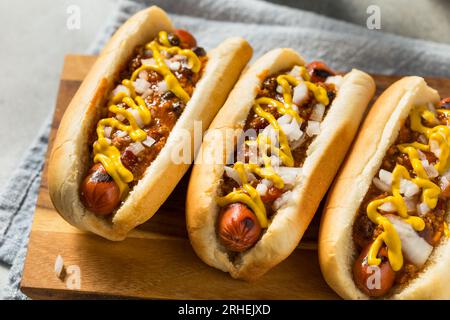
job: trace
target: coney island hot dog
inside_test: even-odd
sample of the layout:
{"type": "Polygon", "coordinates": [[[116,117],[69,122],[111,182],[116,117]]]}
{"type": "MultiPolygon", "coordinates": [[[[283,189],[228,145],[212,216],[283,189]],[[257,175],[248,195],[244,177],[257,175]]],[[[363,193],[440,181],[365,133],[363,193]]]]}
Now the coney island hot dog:
{"type": "Polygon", "coordinates": [[[79,89],[63,117],[50,158],[49,169],[49,189],[52,200],[56,208],[65,219],[74,225],[113,240],[123,239],[130,230],[152,217],[177,184],[190,165],[195,149],[191,151],[186,163],[175,163],[171,158],[183,143],[192,146],[194,121],[202,121],[202,127],[206,128],[222,105],[251,55],[251,48],[245,40],[238,38],[228,39],[207,54],[188,31],[174,28],[164,11],[156,7],[151,7],[132,16],[115,34],[106,46],[79,89]]]}
{"type": "Polygon", "coordinates": [[[344,298],[353,299],[382,298],[389,299],[450,299],[449,281],[450,249],[448,222],[450,187],[450,98],[440,100],[438,93],[427,85],[421,77],[406,77],[395,83],[382,94],[372,108],[362,128],[354,146],[334,185],[327,203],[320,230],[319,249],[320,264],[326,280],[333,289],[344,298]]]}
{"type": "Polygon", "coordinates": [[[292,49],[275,49],[263,56],[250,67],[237,83],[224,106],[214,120],[205,138],[194,166],[189,185],[187,201],[187,224],[191,242],[197,254],[208,264],[229,273],[234,277],[249,280],[257,278],[284,259],[295,249],[336,172],[355,133],[365,109],[374,92],[374,83],[371,77],[360,71],[354,70],[345,75],[338,75],[322,62],[314,62],[306,65],[301,57],[292,49]]]}

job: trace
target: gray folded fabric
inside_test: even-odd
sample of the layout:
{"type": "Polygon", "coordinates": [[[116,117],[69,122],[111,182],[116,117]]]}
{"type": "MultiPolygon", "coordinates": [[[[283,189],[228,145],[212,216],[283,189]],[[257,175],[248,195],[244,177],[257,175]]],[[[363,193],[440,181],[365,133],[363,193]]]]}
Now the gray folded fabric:
{"type": "MultiPolygon", "coordinates": [[[[135,1],[123,0],[118,3],[117,10],[88,51],[95,54],[104,44],[117,27],[136,11],[152,4],[157,5],[168,11],[177,27],[189,29],[196,37],[199,43],[208,49],[213,47],[226,38],[232,36],[241,36],[249,40],[254,49],[254,58],[275,47],[291,47],[299,51],[306,60],[317,59],[325,60],[332,68],[345,71],[355,67],[371,72],[389,74],[408,74],[450,77],[450,46],[421,40],[405,38],[368,29],[308,12],[285,7],[255,0],[242,1],[234,0],[183,0],[135,1]]],[[[27,298],[18,290],[30,225],[40,181],[40,173],[43,163],[50,124],[50,119],[36,141],[27,153],[19,168],[13,175],[7,187],[0,197],[0,262],[12,266],[10,274],[9,284],[5,291],[6,298],[15,299],[27,298]]]]}

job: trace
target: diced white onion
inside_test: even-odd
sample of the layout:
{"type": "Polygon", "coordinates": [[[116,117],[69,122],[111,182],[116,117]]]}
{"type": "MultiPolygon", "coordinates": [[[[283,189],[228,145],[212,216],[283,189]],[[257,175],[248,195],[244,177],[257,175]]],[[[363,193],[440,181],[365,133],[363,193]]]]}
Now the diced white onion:
{"type": "Polygon", "coordinates": [[[446,190],[450,183],[449,178],[448,180],[447,176],[443,176],[440,178],[439,185],[442,191],[446,190]]]}
{"type": "Polygon", "coordinates": [[[409,198],[405,197],[402,199],[404,199],[407,209],[408,212],[416,212],[417,208],[417,199],[415,198],[409,198]]]}
{"type": "Polygon", "coordinates": [[[136,92],[139,94],[141,94],[145,92],[146,90],[150,88],[150,83],[144,79],[138,78],[133,84],[136,92]]]}
{"type": "Polygon", "coordinates": [[[426,156],[421,150],[417,149],[418,155],[420,160],[427,160],[427,157],[426,156]]]}
{"type": "Polygon", "coordinates": [[[292,101],[297,105],[301,105],[308,97],[308,89],[304,81],[301,81],[293,90],[293,97],[292,101]]]}
{"type": "MultiPolygon", "coordinates": [[[[422,134],[418,136],[418,141],[423,144],[427,144],[428,143],[427,139],[425,135],[422,134]]],[[[418,151],[420,151],[419,149],[418,151]]]]}
{"type": "Polygon", "coordinates": [[[148,71],[146,70],[141,70],[138,75],[138,78],[145,80],[149,79],[148,78],[148,71]]]}
{"type": "Polygon", "coordinates": [[[282,207],[288,203],[292,195],[292,192],[290,191],[286,191],[288,192],[284,192],[280,197],[275,200],[273,204],[273,208],[277,211],[278,210],[282,207]]]}
{"type": "Polygon", "coordinates": [[[240,185],[242,185],[242,183],[240,178],[237,172],[231,167],[225,166],[224,169],[227,176],[235,181],[240,185]]]}
{"type": "Polygon", "coordinates": [[[130,108],[126,110],[133,116],[136,121],[137,125],[142,128],[144,126],[144,122],[143,122],[138,110],[130,108]]]}
{"type": "Polygon", "coordinates": [[[278,167],[282,164],[281,159],[274,155],[273,154],[270,158],[271,162],[271,165],[274,167],[278,167]]]}
{"type": "Polygon", "coordinates": [[[145,99],[147,97],[152,94],[153,94],[153,90],[149,88],[150,89],[148,89],[144,92],[142,93],[141,97],[145,99]]]}
{"type": "Polygon", "coordinates": [[[151,147],[156,141],[156,140],[149,136],[147,136],[146,140],[143,141],[142,144],[148,147],[151,147]]]}
{"type": "Polygon", "coordinates": [[[341,75],[337,75],[335,76],[331,76],[327,77],[326,81],[324,82],[327,84],[334,84],[337,91],[338,90],[339,90],[343,82],[343,77],[341,75]]]}
{"type": "Polygon", "coordinates": [[[391,186],[392,182],[392,173],[383,169],[382,168],[379,172],[379,176],[380,180],[386,184],[386,185],[391,186]]]}
{"type": "Polygon", "coordinates": [[[105,138],[105,141],[109,144],[111,144],[112,140],[109,138],[105,138]]]}
{"type": "Polygon", "coordinates": [[[306,134],[311,137],[312,136],[321,134],[320,133],[320,122],[316,121],[308,121],[308,124],[306,130],[306,134]]]}
{"type": "Polygon", "coordinates": [[[430,211],[430,209],[426,203],[423,202],[417,205],[417,213],[420,215],[418,216],[422,216],[424,215],[430,211]]]}
{"type": "Polygon", "coordinates": [[[379,178],[375,177],[373,178],[373,182],[378,189],[385,192],[390,192],[391,190],[390,186],[380,180],[379,178]]]}
{"type": "Polygon", "coordinates": [[[262,178],[261,183],[267,186],[267,188],[270,188],[273,184],[273,182],[271,180],[267,179],[263,179],[262,178]]]}
{"type": "Polygon", "coordinates": [[[322,121],[325,110],[325,106],[323,104],[319,103],[315,105],[314,105],[310,118],[310,120],[319,121],[319,122],[322,121]]]}
{"type": "Polygon", "coordinates": [[[120,130],[118,130],[115,132],[115,136],[121,138],[122,138],[128,135],[128,132],[120,130]]]}
{"type": "Polygon", "coordinates": [[[301,138],[297,140],[290,143],[290,146],[292,150],[294,150],[302,145],[306,140],[306,135],[303,134],[303,131],[302,134],[301,138]]]}
{"type": "Polygon", "coordinates": [[[430,139],[429,143],[430,147],[430,151],[438,158],[439,158],[441,154],[441,150],[439,146],[439,143],[435,140],[434,139],[430,139]]]}
{"type": "Polygon", "coordinates": [[[104,128],[104,133],[105,137],[110,138],[111,136],[112,131],[112,127],[107,126],[105,127],[104,128]]]}
{"type": "Polygon", "coordinates": [[[165,80],[161,80],[163,81],[158,82],[157,86],[158,88],[158,93],[161,94],[162,94],[168,91],[168,87],[166,82],[165,80]]]}
{"type": "Polygon", "coordinates": [[[287,124],[291,122],[292,118],[289,114],[284,114],[286,115],[283,115],[277,119],[277,121],[280,125],[285,124],[287,124]]]}
{"type": "Polygon", "coordinates": [[[247,180],[250,182],[257,180],[256,176],[251,172],[247,172],[249,171],[245,172],[247,173],[247,180]]]}
{"type": "Polygon", "coordinates": [[[170,62],[169,66],[170,70],[175,71],[179,70],[181,66],[181,63],[178,61],[173,61],[171,62],[170,62]]]}
{"type": "Polygon", "coordinates": [[[423,167],[427,174],[429,178],[434,178],[438,176],[439,174],[439,173],[436,168],[432,165],[429,164],[428,160],[421,160],[423,167]]]}
{"type": "Polygon", "coordinates": [[[141,59],[141,61],[142,65],[146,65],[150,66],[151,65],[155,65],[156,63],[155,59],[151,58],[147,59],[141,59]]]}
{"type": "Polygon", "coordinates": [[[140,153],[145,150],[145,148],[141,142],[133,142],[126,148],[128,149],[135,155],[137,156],[140,153]]]}
{"type": "Polygon", "coordinates": [[[259,183],[256,187],[256,189],[260,196],[264,196],[267,192],[268,188],[265,184],[259,183]]]}
{"type": "Polygon", "coordinates": [[[288,74],[296,78],[296,79],[303,80],[302,77],[301,69],[299,65],[298,67],[297,65],[292,68],[292,69],[288,74]]]}
{"type": "Polygon", "coordinates": [[[118,120],[122,122],[126,119],[122,114],[116,114],[115,116],[117,119],[118,120]]]}
{"type": "Polygon", "coordinates": [[[299,111],[299,109],[297,105],[296,104],[292,104],[291,106],[294,111],[298,113],[299,111]]]}
{"type": "Polygon", "coordinates": [[[283,92],[283,89],[281,85],[278,85],[276,89],[276,92],[280,94],[284,93],[283,92]]]}
{"type": "Polygon", "coordinates": [[[400,182],[400,193],[401,193],[407,197],[411,197],[417,194],[420,190],[418,186],[413,182],[409,180],[405,179],[401,179],[400,182]]]}
{"type": "Polygon", "coordinates": [[[394,215],[386,215],[393,225],[401,241],[402,252],[407,260],[408,260],[418,267],[421,268],[425,263],[432,252],[433,248],[428,242],[418,235],[411,225],[405,222],[400,218],[394,215]]]}
{"type": "Polygon", "coordinates": [[[396,212],[397,210],[393,203],[391,202],[386,202],[384,203],[377,208],[380,210],[381,210],[385,212],[396,212]]]}
{"type": "Polygon", "coordinates": [[[289,123],[284,123],[280,125],[282,130],[283,131],[290,142],[293,141],[300,139],[303,134],[301,130],[299,125],[295,119],[294,119],[289,123]]]}
{"type": "Polygon", "coordinates": [[[119,84],[121,85],[119,85],[113,90],[112,95],[114,96],[121,92],[123,92],[128,95],[130,95],[129,89],[123,85],[119,84]]]}
{"type": "Polygon", "coordinates": [[[282,178],[283,182],[288,185],[293,185],[296,183],[300,176],[302,171],[302,168],[294,167],[276,167],[274,169],[278,175],[282,178]]]}

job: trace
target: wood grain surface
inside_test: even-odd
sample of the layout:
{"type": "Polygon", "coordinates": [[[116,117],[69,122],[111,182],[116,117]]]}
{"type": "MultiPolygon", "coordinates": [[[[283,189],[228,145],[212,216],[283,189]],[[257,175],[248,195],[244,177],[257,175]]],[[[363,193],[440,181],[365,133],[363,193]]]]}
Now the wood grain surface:
{"type": "MultiPolygon", "coordinates": [[[[185,176],[168,200],[152,219],[132,232],[129,238],[121,242],[111,242],[93,234],[82,232],[65,222],[54,209],[49,197],[47,185],[47,165],[45,165],[31,233],[21,286],[21,290],[31,298],[46,299],[123,298],[166,299],[337,299],[336,294],[327,286],[320,273],[316,249],[319,215],[317,214],[298,249],[287,259],[259,280],[251,283],[233,279],[227,274],[207,266],[195,254],[190,246],[185,226],[184,207],[184,199],[189,173],[185,176]],[[57,255],[63,258],[65,271],[59,279],[55,274],[54,267],[57,255]]],[[[96,58],[92,56],[68,55],[63,68],[50,139],[50,149],[63,113],[96,58]]],[[[427,78],[428,84],[439,90],[442,96],[450,96],[450,79],[427,78]]],[[[377,96],[399,76],[377,76],[377,96]]]]}

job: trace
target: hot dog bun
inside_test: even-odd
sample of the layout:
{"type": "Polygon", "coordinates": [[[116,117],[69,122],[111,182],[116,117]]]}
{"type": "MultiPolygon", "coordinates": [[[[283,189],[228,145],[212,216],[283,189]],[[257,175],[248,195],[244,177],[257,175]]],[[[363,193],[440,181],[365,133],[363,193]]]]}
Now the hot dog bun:
{"type": "Polygon", "coordinates": [[[81,229],[90,231],[112,240],[121,240],[133,228],[151,218],[169,195],[188,168],[190,164],[174,164],[170,157],[172,150],[182,143],[186,130],[193,136],[194,120],[201,120],[203,128],[207,127],[224,101],[252,54],[252,49],[246,41],[240,38],[230,38],[208,53],[208,61],[204,71],[185,110],[173,129],[166,144],[156,159],[147,169],[145,175],[110,219],[102,218],[90,212],[82,205],[79,195],[80,184],[88,168],[90,160],[88,138],[92,133],[99,118],[99,110],[105,107],[106,101],[120,70],[129,60],[136,46],[152,39],[162,30],[172,31],[174,27],[165,12],[157,7],[153,6],[134,15],[117,31],[108,43],[80,87],[63,116],[49,161],[49,192],[55,208],[67,221],[81,229]]]}
{"type": "MultiPolygon", "coordinates": [[[[324,128],[307,150],[308,156],[303,167],[302,182],[293,189],[292,201],[276,213],[267,230],[255,246],[239,256],[235,263],[230,260],[226,250],[218,240],[216,225],[219,209],[215,200],[227,157],[223,146],[233,142],[232,138],[223,144],[219,135],[206,136],[199,153],[198,157],[217,159],[222,163],[212,163],[194,164],[188,191],[187,204],[187,225],[191,242],[198,256],[209,265],[229,273],[235,278],[250,280],[255,279],[283,260],[295,249],[333,178],[356,132],[365,109],[375,90],[374,82],[370,76],[358,70],[353,70],[346,75],[339,92],[322,124],[324,128]]],[[[272,74],[291,68],[295,65],[304,65],[304,60],[294,50],[284,48],[270,51],[255,62],[244,74],[236,85],[224,106],[214,120],[210,128],[224,132],[227,128],[242,129],[263,79],[262,74],[272,74]]]]}
{"type": "MultiPolygon", "coordinates": [[[[402,124],[408,116],[413,105],[439,102],[439,95],[434,89],[430,88],[421,77],[405,77],[392,85],[378,98],[367,117],[356,141],[336,180],[329,196],[321,223],[319,241],[319,253],[320,265],[324,276],[329,285],[342,297],[348,299],[367,299],[368,297],[356,287],[352,274],[352,263],[355,258],[355,249],[352,237],[352,230],[354,219],[362,200],[379,168],[388,148],[393,144],[397,137],[402,124]]],[[[450,242],[447,240],[435,248],[425,267],[416,278],[403,287],[397,287],[388,298],[395,299],[448,299],[450,295],[448,266],[450,265],[450,242]]]]}

